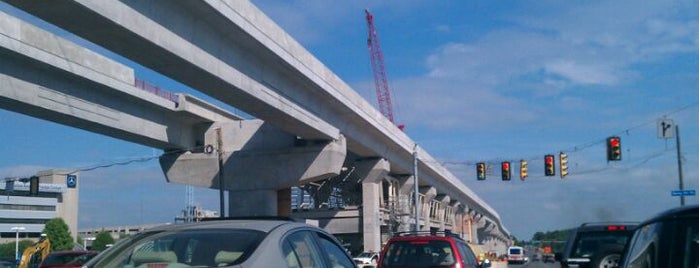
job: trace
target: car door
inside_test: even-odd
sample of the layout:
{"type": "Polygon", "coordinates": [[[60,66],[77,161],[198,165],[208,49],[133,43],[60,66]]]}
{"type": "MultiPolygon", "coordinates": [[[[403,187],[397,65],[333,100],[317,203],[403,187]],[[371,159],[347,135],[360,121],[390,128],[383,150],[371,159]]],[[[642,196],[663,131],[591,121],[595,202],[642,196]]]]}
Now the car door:
{"type": "Polygon", "coordinates": [[[309,267],[320,268],[328,267],[329,268],[351,268],[356,267],[354,263],[343,249],[333,238],[326,234],[320,232],[309,230],[303,230],[294,232],[287,236],[282,244],[282,249],[288,267],[293,268],[309,267]]]}

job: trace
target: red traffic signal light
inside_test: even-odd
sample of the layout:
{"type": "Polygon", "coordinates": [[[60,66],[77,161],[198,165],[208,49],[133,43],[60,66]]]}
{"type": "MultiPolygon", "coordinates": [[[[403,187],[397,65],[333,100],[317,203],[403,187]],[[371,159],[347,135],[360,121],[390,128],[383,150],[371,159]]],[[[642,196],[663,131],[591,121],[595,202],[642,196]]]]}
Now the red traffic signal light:
{"type": "Polygon", "coordinates": [[[620,137],[616,136],[612,136],[612,137],[607,138],[607,160],[610,161],[617,161],[621,160],[621,150],[620,137]]]}
{"type": "Polygon", "coordinates": [[[507,162],[501,162],[501,171],[502,179],[503,181],[507,181],[511,180],[511,175],[510,162],[505,161],[507,162]]]}
{"type": "Polygon", "coordinates": [[[477,163],[477,180],[485,180],[486,178],[486,170],[485,163],[481,162],[477,163]]]}
{"type": "Polygon", "coordinates": [[[545,155],[545,176],[555,176],[555,162],[554,155],[545,155]]]}

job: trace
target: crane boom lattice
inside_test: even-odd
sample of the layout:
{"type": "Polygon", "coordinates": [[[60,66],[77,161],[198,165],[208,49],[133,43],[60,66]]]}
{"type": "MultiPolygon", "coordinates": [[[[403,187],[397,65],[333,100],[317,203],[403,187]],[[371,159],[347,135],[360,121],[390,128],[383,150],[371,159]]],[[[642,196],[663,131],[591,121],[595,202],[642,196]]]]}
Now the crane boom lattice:
{"type": "MultiPolygon", "coordinates": [[[[380,112],[393,123],[395,122],[391,98],[391,94],[386,74],[383,53],[382,51],[373,19],[373,15],[366,9],[365,9],[368,31],[368,36],[367,43],[370,55],[377,98],[380,112]]],[[[398,125],[399,129],[403,129],[404,125],[398,125]]]]}

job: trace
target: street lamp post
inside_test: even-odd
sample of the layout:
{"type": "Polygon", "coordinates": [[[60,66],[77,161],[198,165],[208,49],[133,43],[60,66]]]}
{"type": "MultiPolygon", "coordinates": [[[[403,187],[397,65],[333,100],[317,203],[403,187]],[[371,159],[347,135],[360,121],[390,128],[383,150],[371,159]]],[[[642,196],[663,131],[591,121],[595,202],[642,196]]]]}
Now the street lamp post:
{"type": "Polygon", "coordinates": [[[11,231],[15,231],[16,232],[15,255],[15,259],[17,263],[19,260],[18,246],[19,236],[19,232],[22,231],[26,230],[26,228],[25,227],[17,226],[11,228],[11,231]]]}

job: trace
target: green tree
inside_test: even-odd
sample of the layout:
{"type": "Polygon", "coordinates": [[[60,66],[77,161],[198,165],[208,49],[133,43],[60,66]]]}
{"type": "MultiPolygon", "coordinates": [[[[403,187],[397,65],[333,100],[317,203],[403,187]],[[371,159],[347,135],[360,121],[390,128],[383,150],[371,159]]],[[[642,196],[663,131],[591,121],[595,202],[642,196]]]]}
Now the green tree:
{"type": "Polygon", "coordinates": [[[94,250],[98,250],[100,251],[106,249],[108,244],[114,244],[114,240],[111,235],[108,231],[102,230],[96,236],[94,241],[93,241],[91,249],[94,250]]]}
{"type": "MultiPolygon", "coordinates": [[[[15,259],[15,242],[13,241],[14,242],[3,243],[5,244],[0,244],[0,258],[7,259],[15,259]]],[[[23,251],[23,250],[30,246],[34,244],[35,242],[31,240],[24,239],[19,241],[18,246],[18,252],[20,255],[23,251]]]]}
{"type": "Polygon", "coordinates": [[[51,251],[64,250],[72,250],[73,248],[74,242],[72,237],[68,226],[62,218],[55,218],[50,220],[46,223],[44,228],[43,233],[46,234],[51,243],[51,251]]]}

